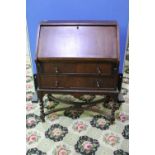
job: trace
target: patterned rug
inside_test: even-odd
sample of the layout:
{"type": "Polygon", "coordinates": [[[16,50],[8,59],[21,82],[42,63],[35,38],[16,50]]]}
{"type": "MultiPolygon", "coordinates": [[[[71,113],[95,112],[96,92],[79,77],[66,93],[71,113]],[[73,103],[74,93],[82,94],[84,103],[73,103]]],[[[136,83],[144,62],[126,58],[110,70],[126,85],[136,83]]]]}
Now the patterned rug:
{"type": "MultiPolygon", "coordinates": [[[[34,93],[34,85],[33,81],[31,63],[29,54],[27,54],[26,67],[26,89],[27,87],[26,96],[26,113],[27,111],[26,120],[26,126],[27,130],[26,135],[26,141],[27,145],[26,147],[27,151],[26,155],[91,155],[128,155],[129,139],[129,124],[128,115],[129,111],[128,100],[129,102],[128,95],[129,73],[128,60],[128,55],[125,66],[125,70],[123,79],[122,92],[125,99],[125,103],[122,103],[120,107],[116,112],[116,120],[114,124],[110,125],[109,121],[102,115],[93,112],[80,110],[78,111],[74,110],[68,111],[64,111],[51,114],[46,118],[46,122],[44,123],[41,122],[39,117],[40,113],[39,104],[37,103],[32,103],[31,100],[34,93]]],[[[67,100],[80,101],[86,100],[89,101],[98,99],[104,96],[90,96],[86,95],[78,99],[77,99],[70,95],[58,95],[58,94],[54,96],[67,100]]],[[[54,107],[59,108],[69,106],[62,103],[54,102],[49,100],[45,94],[44,99],[44,103],[47,111],[54,107]]],[[[92,108],[98,108],[104,110],[105,114],[109,114],[111,104],[102,103],[92,108]]]]}

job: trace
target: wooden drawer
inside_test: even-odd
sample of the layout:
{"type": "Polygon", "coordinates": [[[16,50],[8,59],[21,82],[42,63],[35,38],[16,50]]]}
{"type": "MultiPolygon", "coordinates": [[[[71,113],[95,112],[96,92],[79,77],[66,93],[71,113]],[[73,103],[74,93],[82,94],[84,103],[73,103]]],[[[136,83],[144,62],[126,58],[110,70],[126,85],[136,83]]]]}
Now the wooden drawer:
{"type": "Polygon", "coordinates": [[[117,65],[112,65],[114,64],[106,62],[102,63],[95,63],[87,62],[83,63],[79,62],[72,63],[66,62],[55,63],[47,62],[43,62],[45,63],[40,63],[39,68],[39,73],[48,74],[88,74],[93,75],[91,74],[97,75],[110,76],[112,75],[114,71],[118,70],[117,65]]]}
{"type": "Polygon", "coordinates": [[[105,89],[107,88],[112,89],[116,88],[116,81],[117,81],[116,77],[91,77],[83,76],[85,77],[77,76],[62,76],[44,75],[40,75],[38,76],[39,84],[39,88],[72,88],[85,89],[89,88],[98,89],[105,89]]]}

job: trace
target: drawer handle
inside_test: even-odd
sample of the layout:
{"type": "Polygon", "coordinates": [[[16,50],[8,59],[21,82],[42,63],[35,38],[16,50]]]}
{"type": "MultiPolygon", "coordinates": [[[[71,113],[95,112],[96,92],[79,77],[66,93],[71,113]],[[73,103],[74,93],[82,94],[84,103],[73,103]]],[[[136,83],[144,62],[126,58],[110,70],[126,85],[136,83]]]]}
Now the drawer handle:
{"type": "Polygon", "coordinates": [[[97,67],[97,73],[100,74],[102,73],[100,67],[97,67]]]}
{"type": "Polygon", "coordinates": [[[58,67],[56,67],[55,70],[56,73],[59,73],[58,67]]]}
{"type": "Polygon", "coordinates": [[[55,81],[55,87],[58,87],[59,84],[58,81],[55,81]]]}
{"type": "Polygon", "coordinates": [[[100,88],[100,84],[98,80],[97,83],[97,87],[100,88]]]}

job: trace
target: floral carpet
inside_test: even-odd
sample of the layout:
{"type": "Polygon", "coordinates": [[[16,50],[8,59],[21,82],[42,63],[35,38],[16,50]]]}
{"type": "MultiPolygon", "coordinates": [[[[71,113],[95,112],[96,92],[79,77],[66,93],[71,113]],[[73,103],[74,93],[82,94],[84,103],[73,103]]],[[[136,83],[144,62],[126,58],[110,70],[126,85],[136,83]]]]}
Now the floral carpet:
{"type": "MultiPolygon", "coordinates": [[[[26,144],[27,142],[26,151],[26,155],[90,155],[128,155],[129,141],[129,119],[128,121],[129,108],[128,101],[129,103],[128,94],[129,75],[128,60],[126,60],[122,88],[122,92],[124,96],[125,102],[120,105],[118,104],[119,109],[116,112],[116,119],[115,124],[111,125],[104,115],[102,115],[93,112],[80,110],[76,111],[77,110],[64,111],[51,114],[47,117],[45,123],[40,122],[40,114],[39,103],[32,103],[31,100],[34,93],[34,85],[33,81],[31,63],[30,59],[29,54],[27,54],[26,67],[26,117],[26,126],[27,130],[26,135],[26,144]]],[[[89,101],[98,99],[104,96],[90,96],[86,95],[78,99],[77,99],[70,95],[58,95],[58,94],[54,96],[67,100],[81,101],[85,100],[89,101]]],[[[44,103],[47,111],[54,107],[64,107],[68,106],[63,103],[55,102],[49,100],[45,94],[44,99],[44,103]]],[[[110,104],[102,103],[92,108],[98,108],[103,110],[106,115],[110,112],[110,104]]]]}

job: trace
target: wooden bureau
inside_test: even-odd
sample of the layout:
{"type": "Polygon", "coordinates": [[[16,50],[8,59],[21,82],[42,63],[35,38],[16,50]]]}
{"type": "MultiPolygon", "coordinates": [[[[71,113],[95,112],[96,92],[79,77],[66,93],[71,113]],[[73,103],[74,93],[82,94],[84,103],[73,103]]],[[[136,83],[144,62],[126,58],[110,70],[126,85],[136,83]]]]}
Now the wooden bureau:
{"type": "MultiPolygon", "coordinates": [[[[86,94],[90,94],[94,95],[98,94],[105,95],[113,97],[114,101],[111,114],[111,121],[113,124],[115,117],[115,103],[117,99],[119,91],[118,90],[118,81],[119,59],[119,31],[117,23],[112,21],[68,21],[50,21],[46,22],[42,22],[39,26],[36,57],[37,75],[38,86],[37,91],[40,102],[41,112],[41,118],[44,123],[45,119],[45,116],[49,114],[44,112],[43,96],[46,94],[60,93],[65,94],[71,94],[77,97],[86,94]]],[[[76,108],[81,108],[83,104],[78,104],[80,105],[73,107],[76,108]]],[[[56,110],[50,111],[55,112],[56,110]]]]}

